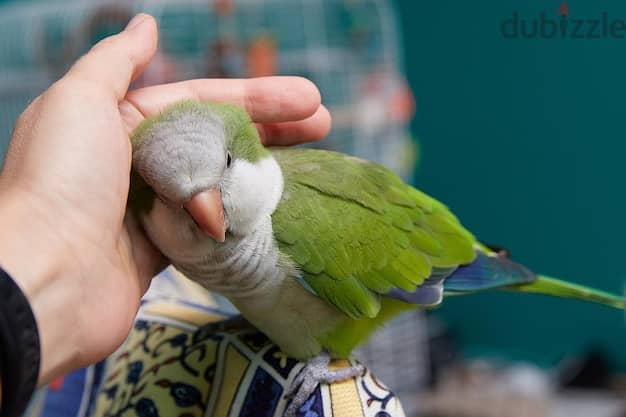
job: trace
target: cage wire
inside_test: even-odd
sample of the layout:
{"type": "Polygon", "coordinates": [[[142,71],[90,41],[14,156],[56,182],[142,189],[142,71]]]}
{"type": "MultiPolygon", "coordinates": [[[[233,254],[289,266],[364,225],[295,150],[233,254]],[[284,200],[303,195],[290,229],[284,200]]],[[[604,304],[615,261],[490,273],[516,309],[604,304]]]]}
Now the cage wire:
{"type": "MultiPolygon", "coordinates": [[[[42,1],[5,2],[0,8],[0,154],[4,153],[15,120],[27,103],[63,74],[76,59],[101,38],[120,31],[136,12],[148,12],[157,19],[160,31],[159,51],[152,63],[133,87],[204,77],[248,77],[270,75],[300,75],[311,79],[320,89],[324,102],[333,116],[333,129],[327,140],[310,146],[321,147],[355,155],[385,164],[406,179],[410,177],[416,158],[416,149],[408,131],[408,123],[413,111],[413,99],[403,75],[402,49],[397,18],[391,2],[383,0],[242,0],[42,1]]],[[[412,413],[411,398],[423,383],[427,369],[425,347],[425,328],[420,316],[416,313],[404,316],[379,331],[369,344],[359,350],[358,356],[404,400],[408,416],[412,413]]]]}

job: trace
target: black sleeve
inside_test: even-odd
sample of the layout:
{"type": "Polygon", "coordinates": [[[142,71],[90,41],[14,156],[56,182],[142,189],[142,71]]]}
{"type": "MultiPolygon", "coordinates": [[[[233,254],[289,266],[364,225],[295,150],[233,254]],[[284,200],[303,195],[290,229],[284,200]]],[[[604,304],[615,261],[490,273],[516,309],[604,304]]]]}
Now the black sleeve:
{"type": "Polygon", "coordinates": [[[37,324],[29,303],[24,294],[8,273],[0,267],[0,379],[2,386],[2,394],[0,406],[0,417],[19,417],[23,414],[36,387],[40,365],[40,345],[37,324]]]}

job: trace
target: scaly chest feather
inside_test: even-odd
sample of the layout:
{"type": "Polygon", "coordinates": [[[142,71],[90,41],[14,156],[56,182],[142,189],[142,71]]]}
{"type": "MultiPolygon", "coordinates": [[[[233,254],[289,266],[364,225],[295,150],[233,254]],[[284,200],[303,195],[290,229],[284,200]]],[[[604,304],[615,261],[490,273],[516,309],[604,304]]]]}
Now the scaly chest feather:
{"type": "Polygon", "coordinates": [[[299,272],[292,262],[281,255],[272,237],[271,226],[268,219],[267,223],[261,224],[252,235],[240,240],[231,240],[217,249],[207,252],[202,260],[195,258],[191,261],[171,259],[176,267],[190,278],[210,290],[226,296],[239,310],[245,318],[263,332],[285,352],[298,359],[307,359],[321,352],[323,347],[319,340],[342,323],[347,318],[333,306],[304,289],[296,280],[299,272]]]}

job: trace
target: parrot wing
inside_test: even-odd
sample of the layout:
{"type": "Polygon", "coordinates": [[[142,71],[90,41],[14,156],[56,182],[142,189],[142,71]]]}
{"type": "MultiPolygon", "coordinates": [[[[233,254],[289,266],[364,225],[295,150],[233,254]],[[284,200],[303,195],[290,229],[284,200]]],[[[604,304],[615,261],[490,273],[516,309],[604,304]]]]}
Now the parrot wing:
{"type": "Polygon", "coordinates": [[[380,312],[380,296],[399,292],[414,293],[423,285],[425,298],[429,298],[431,286],[439,283],[460,265],[472,262],[476,256],[474,238],[444,205],[406,184],[392,172],[379,164],[329,151],[297,149],[273,149],[272,153],[280,165],[285,179],[283,197],[272,217],[274,234],[280,248],[301,270],[300,282],[310,291],[336,307],[351,318],[375,317],[380,312]]]}

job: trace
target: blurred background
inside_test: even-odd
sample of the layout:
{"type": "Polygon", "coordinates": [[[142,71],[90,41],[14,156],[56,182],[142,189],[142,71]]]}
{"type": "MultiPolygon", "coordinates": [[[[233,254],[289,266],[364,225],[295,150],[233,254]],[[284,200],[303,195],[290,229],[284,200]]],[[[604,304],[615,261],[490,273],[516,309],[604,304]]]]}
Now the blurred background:
{"type": "MultiPolygon", "coordinates": [[[[57,78],[96,41],[121,29],[136,11],[152,13],[160,23],[160,52],[135,87],[198,77],[242,77],[291,73],[308,77],[318,85],[335,121],[329,140],[317,145],[380,161],[423,190],[445,202],[481,240],[507,247],[515,259],[540,272],[615,292],[623,292],[626,243],[626,201],[620,186],[626,177],[626,131],[624,98],[626,94],[626,38],[577,39],[505,38],[500,26],[515,13],[531,22],[542,14],[556,21],[565,4],[570,19],[626,19],[626,3],[617,0],[583,1],[507,0],[481,2],[400,0],[151,0],[138,1],[0,0],[0,151],[6,147],[15,118],[31,100],[57,78]]],[[[401,397],[409,414],[439,415],[624,416],[626,331],[623,314],[593,305],[529,295],[496,293],[451,299],[436,311],[404,317],[384,330],[360,354],[401,397]]]]}

